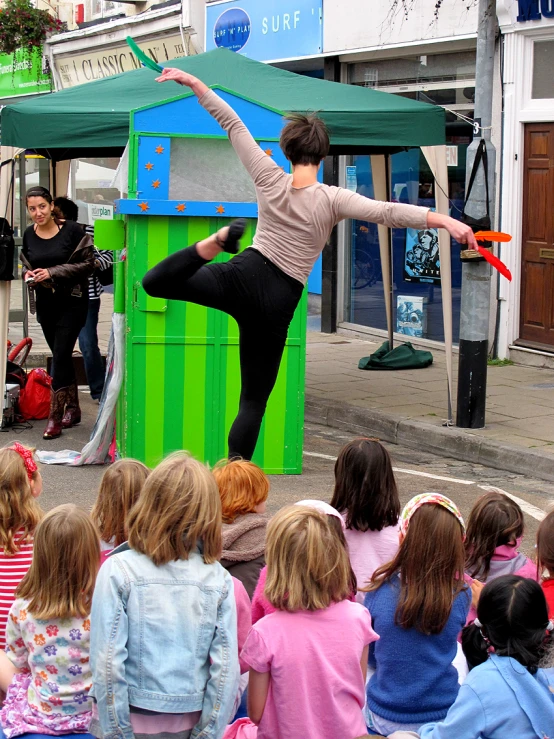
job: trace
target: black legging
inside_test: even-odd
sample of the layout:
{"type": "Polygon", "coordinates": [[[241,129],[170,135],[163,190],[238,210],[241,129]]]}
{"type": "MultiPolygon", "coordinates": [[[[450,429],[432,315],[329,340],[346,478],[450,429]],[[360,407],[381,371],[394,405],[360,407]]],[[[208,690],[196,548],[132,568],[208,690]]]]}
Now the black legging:
{"type": "MultiPolygon", "coordinates": [[[[48,345],[52,353],[53,360],[52,367],[52,389],[57,390],[72,385],[75,381],[75,375],[73,363],[73,352],[78,336],[86,321],[88,306],[88,296],[84,295],[79,298],[60,296],[41,300],[37,295],[37,317],[48,345]]],[[[39,296],[45,298],[48,296],[39,296]]]]}
{"type": "Polygon", "coordinates": [[[146,274],[143,280],[143,288],[150,296],[191,302],[226,312],[237,321],[239,328],[239,347],[241,374],[241,390],[238,414],[230,430],[228,440],[229,458],[239,457],[251,459],[256,445],[267,402],[276,381],[290,323],[302,294],[303,284],[286,274],[255,249],[250,248],[223,264],[209,263],[198,255],[194,244],[166,258],[146,274]]]}

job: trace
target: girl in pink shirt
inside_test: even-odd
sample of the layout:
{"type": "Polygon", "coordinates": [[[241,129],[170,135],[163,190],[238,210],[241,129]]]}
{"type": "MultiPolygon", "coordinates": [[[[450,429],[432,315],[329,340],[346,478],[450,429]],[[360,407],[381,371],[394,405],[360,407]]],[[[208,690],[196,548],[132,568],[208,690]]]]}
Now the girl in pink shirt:
{"type": "Polygon", "coordinates": [[[37,500],[42,491],[42,477],[33,456],[33,450],[15,442],[8,447],[0,449],[0,652],[5,648],[5,632],[8,615],[15,598],[15,591],[31,565],[33,553],[33,538],[35,529],[43,514],[37,500]]]}
{"type": "MultiPolygon", "coordinates": [[[[362,711],[369,644],[378,639],[371,626],[371,618],[362,605],[348,600],[351,590],[349,557],[333,531],[326,516],[313,508],[297,505],[280,510],[268,525],[266,554],[267,562],[266,597],[277,610],[260,620],[252,627],[241,656],[250,667],[248,711],[251,722],[258,726],[257,739],[354,739],[364,734],[366,729],[362,711]]],[[[230,727],[228,736],[238,736],[236,728],[230,727]]]]}
{"type": "MultiPolygon", "coordinates": [[[[519,551],[524,531],[524,515],[518,504],[499,490],[493,490],[480,497],[474,505],[468,518],[467,535],[465,543],[466,555],[466,573],[471,577],[485,584],[499,576],[511,574],[528,578],[538,581],[537,566],[527,557],[519,551]]],[[[472,605],[468,617],[468,624],[476,618],[476,608],[472,605]]]]}
{"type": "MultiPolygon", "coordinates": [[[[398,523],[401,507],[389,453],[377,439],[359,438],[347,443],[340,452],[335,465],[335,486],[331,505],[342,514],[345,524],[345,535],[351,562],[360,590],[367,586],[377,568],[391,561],[396,555],[399,545],[399,530],[398,523]]],[[[363,593],[359,602],[363,602],[363,593]]]]}
{"type": "Polygon", "coordinates": [[[151,470],[138,460],[128,458],[119,460],[109,466],[103,475],[95,504],[91,512],[91,517],[100,532],[101,562],[103,563],[110,552],[127,541],[127,529],[126,520],[131,509],[137,500],[144,484],[151,470]]]}

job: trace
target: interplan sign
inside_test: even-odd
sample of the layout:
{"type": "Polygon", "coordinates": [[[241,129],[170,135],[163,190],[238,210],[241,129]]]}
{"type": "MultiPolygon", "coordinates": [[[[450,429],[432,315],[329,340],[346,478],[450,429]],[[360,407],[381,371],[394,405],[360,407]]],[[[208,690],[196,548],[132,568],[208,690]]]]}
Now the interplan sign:
{"type": "MultiPolygon", "coordinates": [[[[142,66],[125,42],[114,47],[98,49],[92,49],[85,53],[55,57],[55,65],[62,89],[136,69],[142,66]]],[[[180,33],[170,33],[154,40],[143,41],[137,40],[138,46],[156,61],[162,63],[185,55],[185,51],[180,33]]]]}
{"type": "Polygon", "coordinates": [[[206,5],[206,51],[220,47],[224,47],[259,61],[268,61],[314,55],[322,53],[322,0],[243,0],[225,0],[206,5]]]}

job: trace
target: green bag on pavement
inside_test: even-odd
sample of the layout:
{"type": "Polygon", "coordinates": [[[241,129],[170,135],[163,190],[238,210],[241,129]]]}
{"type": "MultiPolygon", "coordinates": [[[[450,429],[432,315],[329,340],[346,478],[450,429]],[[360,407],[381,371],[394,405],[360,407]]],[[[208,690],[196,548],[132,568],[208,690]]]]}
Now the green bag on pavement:
{"type": "Polygon", "coordinates": [[[364,370],[389,370],[416,369],[428,367],[432,364],[433,358],[431,352],[423,350],[417,350],[408,342],[399,345],[389,352],[389,342],[385,341],[377,351],[371,355],[360,359],[358,367],[364,370]]]}

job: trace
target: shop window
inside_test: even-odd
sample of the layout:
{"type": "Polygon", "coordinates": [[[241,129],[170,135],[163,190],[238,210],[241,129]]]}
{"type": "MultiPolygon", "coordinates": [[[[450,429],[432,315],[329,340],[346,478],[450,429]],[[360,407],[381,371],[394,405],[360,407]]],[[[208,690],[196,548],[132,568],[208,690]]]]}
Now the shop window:
{"type": "MultiPolygon", "coordinates": [[[[444,341],[442,306],[442,292],[440,284],[440,265],[436,232],[425,229],[421,231],[393,229],[393,323],[395,330],[408,336],[444,341]]],[[[350,323],[383,330],[387,328],[377,225],[366,222],[353,220],[348,223],[350,242],[349,271],[345,317],[350,323]]],[[[430,170],[419,148],[392,155],[392,198],[396,201],[435,208],[435,184],[430,170]]],[[[452,135],[447,137],[450,148],[449,184],[450,214],[456,218],[460,217],[464,202],[466,151],[470,138],[466,135],[452,135]]],[[[458,341],[461,283],[460,246],[452,240],[453,341],[458,341]]],[[[362,195],[373,197],[370,156],[356,156],[351,163],[355,166],[357,190],[362,195]]]]}
{"type": "Polygon", "coordinates": [[[120,159],[112,157],[107,158],[92,158],[73,160],[68,188],[71,197],[77,204],[79,208],[79,222],[92,225],[96,219],[112,219],[114,212],[114,202],[123,195],[117,187],[112,187],[113,182],[120,159]]]}
{"type": "Polygon", "coordinates": [[[544,41],[536,41],[534,45],[532,95],[532,99],[554,99],[554,78],[552,71],[554,68],[554,40],[548,40],[544,41]]]}
{"type": "Polygon", "coordinates": [[[256,202],[256,194],[254,185],[248,173],[241,163],[228,140],[218,139],[176,138],[172,142],[172,149],[169,190],[169,199],[176,200],[246,202],[256,202]]]}

